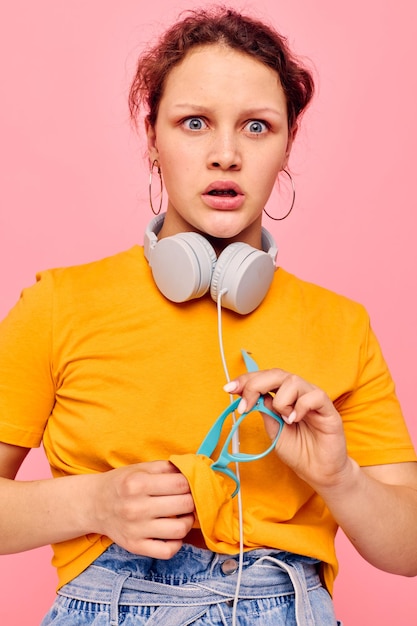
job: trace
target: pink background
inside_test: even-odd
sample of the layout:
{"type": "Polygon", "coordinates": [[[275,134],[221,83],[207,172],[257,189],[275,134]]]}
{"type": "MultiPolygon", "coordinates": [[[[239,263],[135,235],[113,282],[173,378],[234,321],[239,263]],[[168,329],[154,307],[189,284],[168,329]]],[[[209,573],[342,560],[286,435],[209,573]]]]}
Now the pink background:
{"type": "MultiPolygon", "coordinates": [[[[417,352],[416,255],[415,149],[416,141],[416,11],[413,0],[350,0],[349,4],[326,0],[260,0],[242,3],[231,0],[231,6],[244,7],[271,21],[286,35],[297,52],[311,59],[318,74],[318,95],[306,118],[291,160],[297,189],[297,204],[292,217],[282,224],[266,222],[279,241],[281,264],[299,275],[365,303],[394,376],[413,439],[417,443],[415,412],[415,356],[417,352]]],[[[144,145],[129,128],[126,98],[136,54],[143,43],[182,10],[201,3],[163,0],[117,2],[106,0],[15,0],[2,7],[0,25],[1,101],[0,130],[0,316],[4,315],[39,269],[89,261],[142,242],[143,227],[151,217],[147,202],[147,174],[144,145]]],[[[337,541],[342,568],[336,586],[335,603],[345,626],[416,624],[417,581],[380,573],[359,558],[341,534],[337,541]]],[[[55,574],[49,563],[51,550],[47,548],[0,558],[0,624],[36,626],[54,596],[55,574]]],[[[33,452],[20,474],[20,478],[35,478],[49,475],[41,451],[33,452]]]]}

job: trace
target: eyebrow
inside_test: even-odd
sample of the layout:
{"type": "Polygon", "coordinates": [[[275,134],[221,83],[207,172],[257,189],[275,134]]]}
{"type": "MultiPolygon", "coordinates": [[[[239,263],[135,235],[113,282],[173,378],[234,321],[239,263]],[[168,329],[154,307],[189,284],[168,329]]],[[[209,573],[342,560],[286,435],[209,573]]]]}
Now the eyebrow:
{"type": "MultiPolygon", "coordinates": [[[[285,111],[281,111],[280,109],[276,109],[271,107],[264,107],[256,107],[245,109],[242,113],[242,117],[254,117],[261,116],[269,113],[281,117],[285,115],[285,111]]],[[[212,109],[207,107],[189,102],[185,102],[183,103],[178,103],[173,106],[174,109],[181,109],[188,110],[192,109],[196,113],[208,114],[212,112],[212,109]]]]}

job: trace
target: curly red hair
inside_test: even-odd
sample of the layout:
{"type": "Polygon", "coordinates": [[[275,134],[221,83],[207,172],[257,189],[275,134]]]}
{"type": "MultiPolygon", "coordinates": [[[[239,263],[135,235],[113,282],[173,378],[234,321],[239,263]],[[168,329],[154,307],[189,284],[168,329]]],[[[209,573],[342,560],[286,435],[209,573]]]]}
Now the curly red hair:
{"type": "Polygon", "coordinates": [[[142,54],[138,61],[137,68],[131,87],[129,97],[129,107],[132,120],[136,122],[142,107],[147,111],[147,120],[151,126],[155,126],[160,101],[162,97],[166,79],[171,70],[182,61],[188,52],[194,47],[215,44],[221,44],[254,57],[277,72],[287,100],[288,116],[288,124],[290,131],[294,128],[300,115],[308,105],[314,93],[314,84],[311,72],[304,67],[290,50],[286,39],[272,28],[259,21],[227,7],[216,7],[187,11],[185,17],[177,22],[164,33],[156,44],[142,54]]]}

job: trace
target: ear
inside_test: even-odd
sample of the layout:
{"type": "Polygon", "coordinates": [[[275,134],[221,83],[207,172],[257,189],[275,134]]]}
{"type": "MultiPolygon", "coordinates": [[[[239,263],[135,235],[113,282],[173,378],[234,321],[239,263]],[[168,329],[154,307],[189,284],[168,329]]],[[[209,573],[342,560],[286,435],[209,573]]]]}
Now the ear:
{"type": "Polygon", "coordinates": [[[299,125],[295,124],[289,132],[287,146],[285,157],[283,165],[283,170],[287,167],[293,143],[295,139],[298,130],[298,126],[299,125]]]}
{"type": "Polygon", "coordinates": [[[145,119],[145,133],[146,131],[148,149],[149,159],[151,163],[155,160],[157,160],[159,155],[156,143],[156,132],[155,127],[150,124],[148,119],[145,119]]]}

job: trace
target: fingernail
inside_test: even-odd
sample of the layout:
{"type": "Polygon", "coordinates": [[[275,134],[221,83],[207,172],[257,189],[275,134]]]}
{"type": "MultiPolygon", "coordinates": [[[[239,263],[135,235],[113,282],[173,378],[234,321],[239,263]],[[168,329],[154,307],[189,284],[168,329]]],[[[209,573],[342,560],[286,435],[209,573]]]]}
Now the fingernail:
{"type": "Polygon", "coordinates": [[[243,398],[242,398],[237,408],[237,411],[241,414],[245,413],[247,408],[247,403],[245,399],[243,398]]]}
{"type": "Polygon", "coordinates": [[[238,384],[236,381],[232,381],[226,384],[225,384],[223,388],[225,392],[231,393],[237,390],[238,386],[238,384]]]}
{"type": "Polygon", "coordinates": [[[288,416],[286,420],[288,424],[292,424],[295,421],[296,417],[296,413],[295,411],[296,410],[292,411],[290,415],[288,416]]]}

